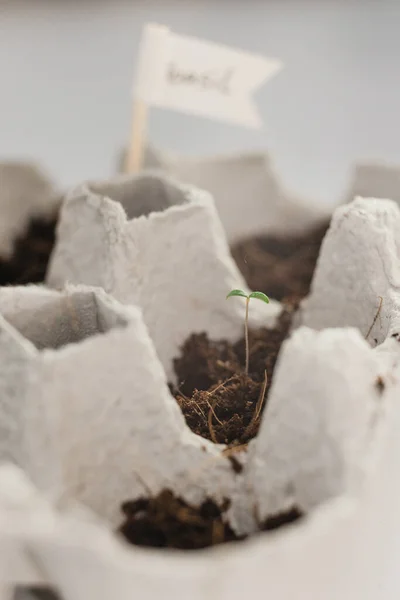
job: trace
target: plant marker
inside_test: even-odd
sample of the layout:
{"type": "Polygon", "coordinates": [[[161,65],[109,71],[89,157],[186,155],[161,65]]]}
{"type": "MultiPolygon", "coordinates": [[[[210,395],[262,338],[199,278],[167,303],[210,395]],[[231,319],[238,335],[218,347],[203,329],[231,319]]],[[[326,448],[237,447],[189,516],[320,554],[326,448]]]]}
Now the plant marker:
{"type": "Polygon", "coordinates": [[[126,163],[126,172],[137,172],[142,166],[149,106],[156,106],[254,128],[261,128],[262,121],[252,97],[253,93],[265,82],[282,69],[282,62],[196,38],[178,35],[161,25],[147,24],[144,28],[140,46],[137,72],[133,92],[133,112],[131,136],[126,163]]]}

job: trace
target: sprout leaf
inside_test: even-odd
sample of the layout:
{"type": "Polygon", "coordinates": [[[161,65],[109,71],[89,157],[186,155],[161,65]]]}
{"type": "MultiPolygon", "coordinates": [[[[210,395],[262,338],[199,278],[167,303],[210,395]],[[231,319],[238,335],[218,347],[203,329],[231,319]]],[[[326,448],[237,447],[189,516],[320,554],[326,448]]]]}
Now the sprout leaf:
{"type": "Polygon", "coordinates": [[[261,292],[257,291],[253,291],[249,296],[249,298],[255,298],[261,300],[266,303],[268,303],[270,302],[269,297],[265,294],[261,292]]]}
{"type": "Polygon", "coordinates": [[[239,296],[241,297],[248,298],[248,295],[243,291],[239,289],[235,289],[228,293],[229,294],[225,297],[227,298],[235,296],[239,296]]]}

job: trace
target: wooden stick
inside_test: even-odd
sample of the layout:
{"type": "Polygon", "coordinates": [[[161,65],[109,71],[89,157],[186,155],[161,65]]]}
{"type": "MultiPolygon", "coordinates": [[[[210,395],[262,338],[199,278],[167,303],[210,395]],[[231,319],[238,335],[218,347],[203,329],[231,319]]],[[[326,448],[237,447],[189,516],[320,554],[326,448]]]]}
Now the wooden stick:
{"type": "Polygon", "coordinates": [[[148,115],[148,105],[141,100],[134,100],[133,104],[132,121],[130,144],[128,150],[125,169],[126,173],[136,173],[141,170],[143,163],[143,158],[146,140],[146,136],[148,115]]]}

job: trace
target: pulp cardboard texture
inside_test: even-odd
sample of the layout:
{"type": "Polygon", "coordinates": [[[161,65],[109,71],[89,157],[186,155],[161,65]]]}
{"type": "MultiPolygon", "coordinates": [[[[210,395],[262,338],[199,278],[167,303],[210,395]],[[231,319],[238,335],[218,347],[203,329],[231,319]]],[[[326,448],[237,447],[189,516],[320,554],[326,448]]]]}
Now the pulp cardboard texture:
{"type": "Polygon", "coordinates": [[[358,198],[352,203],[341,207],[336,210],[327,234],[323,242],[309,297],[303,301],[301,310],[298,314],[298,322],[316,329],[349,326],[357,327],[369,340],[373,346],[381,344],[392,335],[399,332],[400,322],[400,297],[399,293],[400,281],[399,259],[400,247],[400,209],[394,201],[358,198]]]}
{"type": "Polygon", "coordinates": [[[20,538],[20,534],[24,531],[25,527],[23,523],[19,521],[19,514],[31,515],[30,520],[36,520],[40,528],[41,516],[46,501],[28,480],[25,474],[13,464],[7,464],[2,460],[0,464],[0,599],[14,598],[10,594],[10,586],[16,582],[18,586],[39,585],[46,582],[46,578],[29,555],[20,538]]]}
{"type": "Polygon", "coordinates": [[[312,202],[285,189],[275,172],[269,156],[265,153],[255,153],[253,154],[211,158],[199,160],[164,158],[164,167],[167,172],[182,181],[191,183],[209,191],[216,200],[217,208],[228,238],[231,242],[261,234],[298,234],[329,217],[329,211],[316,202],[312,202]],[[242,206],[242,210],[232,210],[232,206],[242,206]]]}
{"type": "MultiPolygon", "coordinates": [[[[185,159],[146,147],[145,158],[145,168],[154,169],[205,189],[214,196],[219,214],[230,243],[253,235],[271,233],[301,233],[321,221],[330,217],[331,209],[323,206],[316,200],[308,200],[286,190],[275,171],[273,162],[267,153],[242,154],[191,159],[185,159]]],[[[54,216],[59,204],[59,196],[55,193],[53,183],[41,169],[33,164],[14,161],[0,162],[0,257],[6,258],[11,255],[15,239],[24,232],[31,218],[46,218],[54,216]]],[[[400,202],[400,169],[394,166],[370,162],[357,164],[353,169],[352,178],[345,196],[345,202],[351,201],[355,196],[385,198],[400,202]]],[[[123,166],[125,152],[119,160],[119,169],[123,166]]]]}
{"type": "MultiPolygon", "coordinates": [[[[360,539],[377,535],[375,521],[388,491],[369,509],[372,461],[381,448],[382,432],[393,422],[393,392],[398,393],[398,373],[394,369],[383,395],[379,396],[374,382],[381,363],[356,330],[329,330],[318,333],[302,327],[284,345],[270,398],[271,410],[265,413],[260,433],[252,445],[243,475],[236,478],[221,457],[207,449],[211,444],[186,432],[174,437],[172,445],[164,440],[164,431],[175,432],[166,410],[171,400],[166,397],[155,407],[156,385],[139,389],[132,387],[135,378],[143,381],[144,359],[158,387],[163,384],[154,376],[157,358],[142,351],[134,352],[118,339],[109,337],[104,347],[85,348],[92,358],[91,369],[81,353],[75,362],[65,362],[65,370],[54,373],[60,387],[47,396],[65,403],[57,432],[57,442],[47,446],[48,453],[55,449],[64,461],[64,470],[69,477],[57,495],[47,486],[47,497],[37,493],[12,466],[0,468],[0,549],[7,558],[6,581],[25,583],[43,581],[58,588],[66,600],[143,597],[152,598],[162,593],[168,598],[208,598],[211,590],[219,589],[219,598],[240,598],[243,591],[267,594],[279,600],[289,597],[297,590],[297,597],[343,598],[350,585],[353,598],[368,598],[361,574],[366,561],[370,569],[380,555],[372,542],[370,554],[360,552],[360,539]],[[238,531],[251,532],[254,512],[260,519],[295,504],[306,510],[313,509],[307,518],[286,529],[230,547],[190,555],[126,548],[107,530],[122,499],[157,491],[156,474],[177,493],[185,494],[184,479],[191,490],[197,486],[210,495],[231,498],[238,531]],[[128,355],[136,360],[118,367],[132,372],[132,378],[123,380],[130,386],[129,402],[111,402],[87,384],[71,411],[77,390],[68,388],[68,378],[79,377],[79,386],[94,375],[106,392],[110,390],[101,355],[114,367],[104,349],[112,346],[121,357],[128,355]],[[71,509],[68,501],[79,499],[105,518],[104,524],[84,512],[71,509]],[[367,511],[368,521],[359,523],[358,514],[367,511]],[[311,595],[326,589],[326,596],[311,595]],[[190,435],[192,444],[184,445],[190,435]]],[[[386,543],[396,543],[389,526],[378,548],[385,552],[386,543]]],[[[113,367],[114,390],[121,394],[121,371],[113,367]]],[[[33,457],[41,460],[36,469],[48,470],[49,463],[41,452],[33,457]]],[[[377,580],[385,582],[381,561],[373,573],[377,580]]],[[[89,340],[64,347],[70,355],[89,340]]],[[[120,317],[129,320],[134,309],[121,309],[120,317]]],[[[72,301],[77,318],[82,318],[78,299],[72,301]]],[[[134,340],[146,335],[136,326],[134,340]]],[[[37,420],[29,418],[30,427],[36,428],[37,420]]],[[[197,498],[188,494],[195,503],[201,496],[197,490],[197,498]]],[[[171,402],[170,411],[180,411],[171,402]]]]}
{"type": "MultiPolygon", "coordinates": [[[[169,379],[174,379],[172,360],[178,355],[181,346],[191,333],[205,331],[214,339],[238,340],[243,333],[244,309],[244,298],[235,298],[225,301],[226,294],[234,288],[248,289],[245,282],[231,256],[226,238],[213,201],[209,194],[192,187],[178,185],[164,178],[152,175],[135,177],[120,177],[111,182],[88,184],[73,191],[66,200],[62,208],[56,243],[48,274],[48,284],[59,289],[67,282],[101,286],[121,302],[139,306],[158,354],[169,379]]],[[[255,326],[273,326],[281,309],[278,303],[273,301],[268,305],[257,301],[250,309],[250,325],[255,326]]]]}
{"type": "Polygon", "coordinates": [[[170,394],[164,373],[138,309],[134,307],[124,307],[101,291],[82,287],[71,288],[62,293],[31,286],[26,288],[3,288],[0,292],[0,397],[1,431],[0,460],[13,462],[25,470],[39,489],[58,499],[63,497],[80,502],[114,525],[119,521],[119,504],[124,500],[168,488],[194,502],[202,502],[208,494],[220,501],[231,496],[234,478],[230,465],[219,447],[193,434],[186,425],[177,404],[170,394]]]}
{"type": "MultiPolygon", "coordinates": [[[[206,190],[214,197],[217,209],[229,242],[233,243],[251,236],[262,234],[301,234],[308,229],[328,219],[333,211],[316,200],[305,199],[286,189],[276,172],[272,161],[267,153],[237,154],[194,159],[182,158],[148,148],[145,157],[145,168],[157,169],[163,173],[206,190]]],[[[123,166],[123,157],[119,165],[123,166]]]]}
{"type": "MultiPolygon", "coordinates": [[[[395,600],[400,586],[397,567],[400,488],[397,475],[400,449],[399,366],[398,324],[397,269],[399,210],[392,201],[360,200],[337,210],[322,249],[310,299],[304,301],[298,322],[324,331],[318,332],[301,326],[283,346],[258,437],[251,442],[243,474],[235,477],[220,449],[190,433],[167,387],[166,377],[152,343],[169,371],[173,349],[164,343],[162,331],[172,332],[192,309],[190,319],[219,309],[218,319],[231,322],[231,335],[221,334],[209,315],[205,320],[213,337],[239,337],[243,306],[238,302],[231,314],[220,307],[222,287],[240,287],[213,205],[208,196],[149,177],[118,180],[116,186],[92,184],[75,193],[65,202],[49,280],[58,285],[76,280],[105,287],[126,302],[143,306],[144,320],[138,307],[124,307],[101,291],[80,286],[57,292],[35,286],[0,290],[0,387],[2,459],[15,464],[0,467],[0,550],[4,599],[8,592],[6,583],[46,583],[59,589],[65,600],[95,600],[139,598],[204,599],[214,594],[223,600],[239,600],[246,594],[267,596],[275,600],[322,598],[329,600],[395,600]],[[208,494],[217,499],[232,498],[229,520],[238,532],[252,532],[258,521],[294,505],[308,512],[308,517],[271,535],[265,534],[242,543],[188,555],[126,547],[108,529],[116,522],[119,503],[128,497],[157,492],[163,485],[195,503],[208,494]],[[211,269],[208,289],[217,291],[215,304],[201,294],[199,307],[193,308],[193,296],[168,313],[171,324],[156,315],[174,296],[168,281],[173,281],[177,299],[191,284],[189,264],[196,276],[211,269]],[[151,268],[166,255],[178,257],[164,275],[151,268]],[[165,285],[159,306],[143,302],[165,285]],[[70,506],[77,501],[93,510],[102,520],[70,506]],[[183,238],[183,255],[168,247],[183,238]],[[196,249],[207,256],[200,269],[196,262],[196,249]],[[153,212],[142,206],[143,190],[153,212]],[[182,221],[190,223],[182,231],[176,224],[182,221]],[[24,469],[35,485],[29,483],[20,469],[24,469]],[[110,197],[120,199],[127,213],[110,197]],[[381,295],[382,308],[374,323],[381,295]],[[190,239],[183,237],[186,229],[193,233],[190,239]],[[177,269],[187,255],[187,266],[177,269]]],[[[280,307],[266,307],[271,324],[280,307]]]]}
{"type": "Polygon", "coordinates": [[[0,258],[6,259],[11,256],[16,238],[23,234],[32,218],[48,219],[55,215],[59,202],[52,183],[44,173],[35,165],[27,163],[11,162],[0,162],[0,258]]]}
{"type": "MultiPolygon", "coordinates": [[[[213,196],[229,242],[234,243],[240,240],[257,235],[277,234],[290,235],[301,234],[331,217],[332,211],[336,206],[325,206],[317,199],[307,199],[286,189],[275,169],[273,161],[268,153],[236,154],[192,159],[188,159],[147,147],[145,154],[145,168],[156,170],[209,191],[213,196]]],[[[400,166],[374,162],[359,162],[352,168],[350,180],[346,187],[344,197],[340,202],[348,203],[358,196],[393,200],[400,204],[400,166]]],[[[119,169],[123,170],[125,152],[119,159],[119,169]]]]}
{"type": "MultiPolygon", "coordinates": [[[[307,518],[272,535],[263,535],[242,543],[196,553],[160,552],[127,547],[111,535],[101,524],[59,511],[42,500],[40,507],[32,508],[32,503],[23,503],[24,491],[15,486],[16,475],[4,466],[0,471],[0,488],[13,490],[16,506],[12,512],[9,506],[0,509],[0,528],[3,546],[10,539],[17,540],[50,585],[55,586],[65,600],[108,600],[112,598],[127,600],[137,596],[148,600],[159,597],[182,600],[189,597],[204,600],[216,593],[221,600],[240,600],[244,593],[256,597],[268,597],[276,600],[322,598],[329,600],[351,599],[356,600],[394,600],[398,597],[399,581],[396,557],[399,550],[399,517],[400,487],[397,475],[398,471],[400,412],[396,394],[388,394],[385,400],[385,416],[377,441],[369,479],[357,499],[342,498],[319,508],[307,518]]],[[[23,489],[29,483],[21,481],[20,485],[23,489]]]]}
{"type": "Polygon", "coordinates": [[[380,420],[382,396],[376,382],[384,366],[392,370],[392,355],[386,357],[385,366],[356,329],[327,329],[319,333],[303,327],[297,330],[289,341],[284,344],[275,373],[267,408],[257,438],[251,442],[242,482],[239,508],[233,503],[232,520],[237,530],[257,528],[258,523],[247,518],[255,514],[251,507],[257,507],[257,522],[263,522],[266,518],[295,507],[307,514],[317,506],[339,495],[358,495],[363,484],[371,451],[371,444],[375,439],[380,420]]]}

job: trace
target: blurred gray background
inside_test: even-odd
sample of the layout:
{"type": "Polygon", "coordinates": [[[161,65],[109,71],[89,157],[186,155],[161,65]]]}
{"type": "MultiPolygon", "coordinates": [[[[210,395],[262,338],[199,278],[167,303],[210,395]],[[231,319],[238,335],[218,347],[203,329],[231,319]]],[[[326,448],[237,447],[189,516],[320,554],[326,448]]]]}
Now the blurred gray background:
{"type": "Polygon", "coordinates": [[[368,159],[400,164],[400,131],[398,114],[400,106],[400,0],[19,0],[0,0],[0,158],[33,158],[42,163],[61,185],[71,185],[82,179],[107,176],[114,173],[117,155],[129,133],[131,104],[130,92],[141,29],[146,21],[168,24],[178,33],[193,35],[282,59],[286,68],[257,94],[257,101],[265,121],[265,128],[258,132],[160,110],[152,110],[150,122],[150,141],[159,148],[191,156],[265,149],[272,154],[278,171],[286,185],[299,193],[333,203],[341,194],[349,179],[350,167],[357,160],[368,159]]]}

